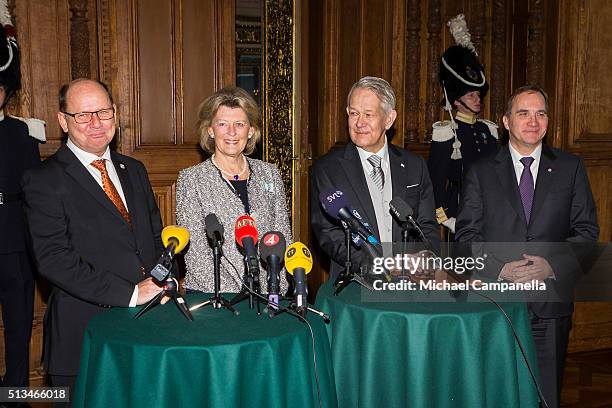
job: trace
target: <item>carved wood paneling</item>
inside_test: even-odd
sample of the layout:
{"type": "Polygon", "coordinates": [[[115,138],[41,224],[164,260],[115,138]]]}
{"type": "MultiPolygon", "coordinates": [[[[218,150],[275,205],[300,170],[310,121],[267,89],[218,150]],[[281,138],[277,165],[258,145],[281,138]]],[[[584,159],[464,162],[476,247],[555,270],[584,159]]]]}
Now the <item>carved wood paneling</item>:
{"type": "MultiPolygon", "coordinates": [[[[600,228],[600,240],[609,244],[612,239],[612,134],[609,130],[612,126],[612,116],[606,107],[612,100],[612,87],[607,79],[609,65],[612,61],[609,27],[612,22],[612,3],[601,0],[560,1],[558,26],[564,28],[558,31],[557,50],[547,50],[553,54],[546,61],[557,60],[556,66],[546,68],[546,72],[556,73],[556,83],[554,105],[554,127],[548,129],[555,144],[569,150],[583,158],[595,200],[600,228]]],[[[574,326],[571,333],[569,351],[583,351],[612,347],[612,303],[586,302],[577,304],[574,315],[574,326]]]]}
{"type": "Polygon", "coordinates": [[[17,37],[20,45],[21,55],[22,88],[19,92],[19,110],[21,115],[43,119],[47,124],[46,129],[47,143],[40,146],[41,155],[45,158],[57,150],[62,136],[56,117],[58,109],[58,100],[57,95],[61,85],[71,79],[71,73],[69,31],[69,7],[68,0],[42,0],[40,1],[16,1],[14,15],[16,21],[17,37]]]}
{"type": "Polygon", "coordinates": [[[505,110],[506,101],[507,97],[506,93],[507,85],[507,64],[501,63],[502,61],[506,61],[507,47],[507,0],[493,0],[492,9],[491,63],[489,65],[490,73],[489,77],[490,91],[490,120],[501,124],[501,117],[505,110]]]}
{"type": "Polygon", "coordinates": [[[176,201],[175,197],[176,189],[176,178],[174,174],[155,174],[150,176],[150,178],[153,190],[161,215],[163,225],[172,225],[176,223],[176,213],[175,215],[176,201]]]}
{"type": "Polygon", "coordinates": [[[543,0],[529,0],[528,36],[526,72],[526,78],[528,83],[543,84],[544,64],[544,21],[545,17],[544,15],[543,0]]]}
{"type": "Polygon", "coordinates": [[[485,19],[486,17],[486,0],[472,0],[470,5],[471,11],[471,17],[469,20],[469,26],[472,42],[474,44],[476,51],[482,62],[485,62],[481,58],[485,56],[484,51],[485,47],[486,23],[485,19]]]}
{"type": "Polygon", "coordinates": [[[71,65],[71,75],[73,79],[78,78],[89,78],[91,74],[90,63],[90,50],[89,48],[90,42],[88,18],[88,0],[70,0],[71,23],[70,28],[71,65]]]}
{"type": "Polygon", "coordinates": [[[103,33],[110,32],[110,38],[101,41],[101,72],[109,72],[119,110],[121,126],[121,137],[120,150],[144,162],[150,173],[177,173],[181,169],[200,162],[203,156],[196,133],[197,107],[204,98],[223,86],[235,83],[235,60],[234,3],[217,0],[155,0],[154,4],[147,1],[109,3],[108,15],[99,17],[100,22],[110,27],[98,30],[103,33]]]}
{"type": "MultiPolygon", "coordinates": [[[[100,56],[99,78],[108,85],[110,89],[114,89],[112,81],[113,80],[112,69],[113,42],[112,32],[116,24],[116,22],[111,12],[111,0],[98,0],[97,27],[96,31],[100,46],[99,52],[100,56]]],[[[120,142],[117,146],[121,146],[120,142]]]]}
{"type": "Polygon", "coordinates": [[[421,24],[419,0],[407,0],[406,37],[406,45],[405,49],[406,59],[405,98],[405,115],[405,142],[413,143],[418,141],[419,129],[419,104],[420,76],[421,58],[420,45],[421,41],[420,32],[421,24]]]}
{"type": "Polygon", "coordinates": [[[264,87],[265,93],[264,132],[264,143],[263,156],[264,160],[276,164],[283,178],[287,201],[287,208],[292,209],[294,159],[294,135],[293,76],[293,31],[294,27],[293,14],[293,0],[266,1],[265,8],[265,66],[264,87]]]}
{"type": "Polygon", "coordinates": [[[439,61],[441,53],[441,32],[443,25],[441,18],[441,2],[438,0],[428,0],[427,39],[427,84],[425,114],[425,141],[431,141],[431,127],[434,122],[438,120],[440,112],[440,87],[438,78],[439,66],[439,61]]]}

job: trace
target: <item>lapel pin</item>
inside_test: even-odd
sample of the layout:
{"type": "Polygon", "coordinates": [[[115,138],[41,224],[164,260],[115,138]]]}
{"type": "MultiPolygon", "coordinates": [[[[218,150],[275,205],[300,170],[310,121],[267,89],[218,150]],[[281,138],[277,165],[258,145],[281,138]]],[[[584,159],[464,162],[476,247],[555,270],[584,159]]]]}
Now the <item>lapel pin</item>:
{"type": "Polygon", "coordinates": [[[403,169],[405,167],[403,163],[400,163],[400,165],[403,169]]]}
{"type": "Polygon", "coordinates": [[[549,173],[552,172],[552,168],[548,168],[547,170],[549,173]]]}
{"type": "Polygon", "coordinates": [[[119,164],[120,168],[124,170],[125,169],[125,165],[122,163],[119,164]]]}

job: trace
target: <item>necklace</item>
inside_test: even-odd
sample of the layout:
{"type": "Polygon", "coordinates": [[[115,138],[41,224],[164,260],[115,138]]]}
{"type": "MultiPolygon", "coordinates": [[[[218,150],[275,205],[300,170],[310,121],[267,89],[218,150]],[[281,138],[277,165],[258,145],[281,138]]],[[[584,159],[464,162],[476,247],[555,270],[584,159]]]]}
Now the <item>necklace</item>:
{"type": "Polygon", "coordinates": [[[211,158],[211,160],[213,164],[218,170],[229,178],[230,178],[236,181],[246,172],[248,166],[247,165],[247,161],[244,155],[242,155],[243,161],[243,166],[240,172],[240,173],[232,175],[232,174],[225,171],[215,162],[215,154],[213,154],[211,158]]]}

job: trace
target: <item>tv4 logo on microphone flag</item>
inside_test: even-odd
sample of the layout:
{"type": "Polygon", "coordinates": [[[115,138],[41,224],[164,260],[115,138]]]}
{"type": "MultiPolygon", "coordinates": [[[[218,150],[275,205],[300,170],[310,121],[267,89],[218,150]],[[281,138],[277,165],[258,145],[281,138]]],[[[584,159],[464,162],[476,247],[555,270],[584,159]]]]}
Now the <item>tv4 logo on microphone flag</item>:
{"type": "Polygon", "coordinates": [[[266,246],[270,247],[274,246],[278,244],[280,240],[278,234],[274,233],[268,233],[263,237],[262,241],[266,246]]]}

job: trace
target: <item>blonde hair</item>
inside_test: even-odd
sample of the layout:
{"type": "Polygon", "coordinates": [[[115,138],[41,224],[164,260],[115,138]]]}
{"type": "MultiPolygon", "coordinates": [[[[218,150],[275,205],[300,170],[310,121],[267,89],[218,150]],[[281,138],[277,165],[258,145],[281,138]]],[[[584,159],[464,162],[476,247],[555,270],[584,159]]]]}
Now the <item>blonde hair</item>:
{"type": "Polygon", "coordinates": [[[207,153],[214,153],[215,149],[214,139],[209,135],[208,130],[212,123],[212,120],[221,106],[225,106],[231,108],[240,108],[246,113],[250,127],[254,128],[254,132],[251,138],[248,139],[244,151],[245,154],[250,154],[254,151],[256,144],[261,139],[260,118],[259,107],[250,94],[241,88],[233,86],[229,86],[223,88],[206,98],[200,105],[198,109],[198,117],[197,130],[200,140],[200,145],[207,153]]]}

